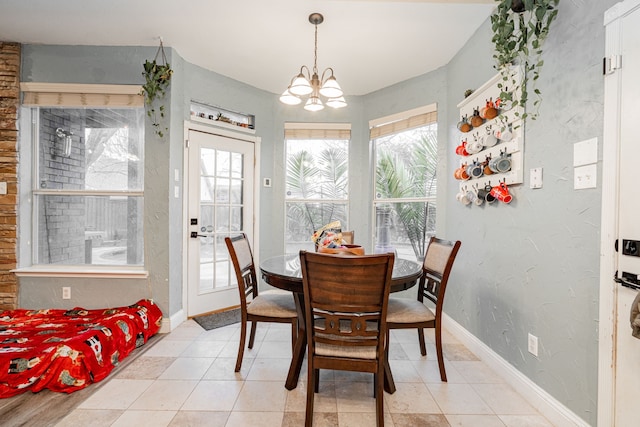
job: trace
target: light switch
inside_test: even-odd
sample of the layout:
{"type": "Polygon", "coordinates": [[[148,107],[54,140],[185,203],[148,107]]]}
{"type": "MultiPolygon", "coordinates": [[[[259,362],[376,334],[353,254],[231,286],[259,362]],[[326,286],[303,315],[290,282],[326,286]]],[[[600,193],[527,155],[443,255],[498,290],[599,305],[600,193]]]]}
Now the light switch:
{"type": "Polygon", "coordinates": [[[579,189],[596,188],[597,182],[597,164],[592,164],[590,165],[582,166],[574,168],[574,189],[579,189]]]}
{"type": "Polygon", "coordinates": [[[597,138],[593,138],[591,139],[575,143],[574,146],[574,160],[573,165],[574,167],[596,163],[597,163],[597,138]]]}
{"type": "Polygon", "coordinates": [[[534,189],[538,188],[542,188],[542,169],[541,167],[539,168],[534,168],[530,169],[530,188],[534,189]]]}
{"type": "Polygon", "coordinates": [[[266,187],[271,187],[271,178],[264,178],[263,181],[263,186],[266,187]]]}

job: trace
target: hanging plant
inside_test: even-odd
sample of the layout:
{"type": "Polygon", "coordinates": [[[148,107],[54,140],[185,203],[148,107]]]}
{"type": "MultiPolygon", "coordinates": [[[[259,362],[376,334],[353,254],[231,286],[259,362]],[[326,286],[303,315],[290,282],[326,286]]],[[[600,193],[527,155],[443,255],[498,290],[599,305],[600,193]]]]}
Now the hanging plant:
{"type": "MultiPolygon", "coordinates": [[[[529,117],[533,120],[537,119],[539,106],[542,100],[541,92],[536,86],[544,62],[541,58],[543,52],[542,46],[548,35],[551,24],[557,17],[559,0],[499,0],[496,10],[491,16],[492,29],[493,35],[492,40],[495,50],[493,57],[496,61],[496,67],[502,75],[502,82],[497,86],[501,89],[500,99],[510,102],[514,106],[522,107],[521,119],[525,120],[529,117]],[[527,113],[526,106],[531,91],[535,94],[534,109],[534,113],[527,113]],[[513,65],[521,68],[521,81],[514,80],[512,69],[513,65]]],[[[520,112],[515,114],[520,117],[520,112]]]]}
{"type": "Polygon", "coordinates": [[[164,132],[168,131],[167,127],[162,128],[160,122],[165,116],[165,106],[161,103],[156,110],[156,105],[154,101],[163,99],[170,82],[173,71],[167,61],[162,41],[160,41],[160,46],[153,61],[146,60],[143,66],[144,70],[142,74],[145,79],[145,83],[142,87],[142,94],[144,95],[147,112],[146,113],[150,119],[156,133],[161,139],[164,135],[164,132]],[[159,55],[161,63],[157,63],[159,55]]]}

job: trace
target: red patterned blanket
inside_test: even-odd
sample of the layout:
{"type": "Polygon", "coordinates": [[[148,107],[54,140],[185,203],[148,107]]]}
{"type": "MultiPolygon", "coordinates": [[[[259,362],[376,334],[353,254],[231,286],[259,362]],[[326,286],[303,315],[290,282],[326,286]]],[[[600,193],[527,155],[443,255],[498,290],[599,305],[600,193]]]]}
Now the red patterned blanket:
{"type": "Polygon", "coordinates": [[[106,309],[87,310],[82,308],[67,310],[54,309],[36,310],[26,310],[22,309],[0,312],[0,398],[10,397],[29,390],[37,392],[45,388],[55,391],[73,392],[105,378],[115,366],[133,350],[142,345],[159,330],[162,317],[160,308],[149,300],[141,300],[131,306],[106,309]]]}

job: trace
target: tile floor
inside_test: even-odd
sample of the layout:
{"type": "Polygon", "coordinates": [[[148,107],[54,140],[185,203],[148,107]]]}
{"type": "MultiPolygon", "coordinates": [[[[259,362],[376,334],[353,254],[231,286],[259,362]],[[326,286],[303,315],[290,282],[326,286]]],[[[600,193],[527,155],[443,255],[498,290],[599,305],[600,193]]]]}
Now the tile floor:
{"type": "MultiPolygon", "coordinates": [[[[306,361],[297,388],[291,391],[284,389],[284,383],[291,357],[290,326],[282,324],[259,324],[254,349],[246,351],[241,373],[234,373],[239,333],[238,324],[205,332],[195,321],[189,320],[181,325],[100,388],[56,426],[127,426],[296,427],[304,425],[306,377],[306,361]]],[[[393,395],[385,394],[385,425],[391,427],[447,426],[498,427],[552,427],[551,423],[542,416],[496,374],[448,333],[443,336],[448,383],[440,382],[432,330],[427,331],[428,357],[421,357],[415,330],[392,330],[390,362],[397,389],[393,395]]],[[[375,404],[371,375],[336,371],[321,371],[320,393],[315,398],[314,427],[336,426],[345,427],[375,426],[375,404]]]]}

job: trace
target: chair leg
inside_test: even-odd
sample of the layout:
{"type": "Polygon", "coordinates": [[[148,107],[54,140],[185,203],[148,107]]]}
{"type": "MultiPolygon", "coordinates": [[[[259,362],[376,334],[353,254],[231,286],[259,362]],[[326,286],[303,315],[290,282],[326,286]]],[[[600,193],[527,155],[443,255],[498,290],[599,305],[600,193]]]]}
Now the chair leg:
{"type": "Polygon", "coordinates": [[[423,356],[427,356],[425,341],[424,334],[424,330],[423,328],[419,328],[417,329],[418,333],[418,337],[420,346],[421,355],[423,356]]]}
{"type": "Polygon", "coordinates": [[[319,379],[320,371],[319,369],[315,369],[314,372],[314,380],[315,384],[314,391],[315,393],[319,393],[319,379]]]}
{"type": "Polygon", "coordinates": [[[292,323],[292,352],[296,351],[295,350],[295,345],[297,340],[298,330],[297,319],[293,319],[291,323],[292,323]]]}
{"type": "Polygon", "coordinates": [[[374,376],[374,382],[376,386],[375,392],[376,406],[376,427],[384,427],[384,404],[383,400],[384,392],[383,388],[384,378],[384,369],[378,369],[378,373],[374,376]]]}
{"type": "Polygon", "coordinates": [[[317,379],[315,373],[320,370],[314,370],[312,360],[308,360],[308,374],[307,389],[306,404],[305,423],[305,427],[312,427],[313,423],[314,399],[314,392],[317,387],[317,379]]]}
{"type": "Polygon", "coordinates": [[[237,359],[235,368],[235,372],[240,372],[243,359],[243,357],[246,338],[246,320],[243,319],[241,322],[241,327],[239,347],[237,359]]]}
{"type": "Polygon", "coordinates": [[[442,348],[441,329],[440,321],[436,323],[435,332],[436,346],[437,358],[441,377],[441,381],[447,382],[447,378],[445,368],[442,348]]]}
{"type": "Polygon", "coordinates": [[[252,321],[251,324],[251,329],[249,343],[248,348],[251,349],[252,349],[254,344],[256,331],[257,322],[256,321],[252,321]]]}

